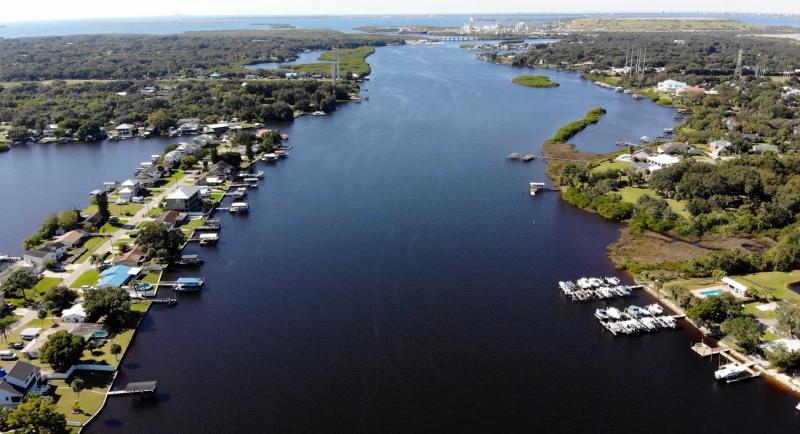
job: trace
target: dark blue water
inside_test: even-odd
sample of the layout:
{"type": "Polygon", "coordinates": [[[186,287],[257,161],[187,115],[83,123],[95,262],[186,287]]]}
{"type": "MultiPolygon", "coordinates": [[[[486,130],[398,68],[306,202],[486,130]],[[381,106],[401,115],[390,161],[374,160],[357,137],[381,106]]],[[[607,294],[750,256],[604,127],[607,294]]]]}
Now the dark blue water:
{"type": "Polygon", "coordinates": [[[118,142],[51,144],[46,145],[32,144],[14,147],[8,152],[0,153],[0,181],[6,206],[5,211],[0,213],[0,253],[18,254],[22,252],[22,241],[37,231],[43,219],[51,212],[72,208],[83,209],[89,202],[89,192],[102,186],[103,181],[123,181],[134,176],[133,170],[141,161],[149,161],[150,155],[159,153],[169,144],[179,140],[164,138],[155,138],[147,140],[137,138],[118,142]]]}
{"type": "MultiPolygon", "coordinates": [[[[562,85],[555,89],[530,89],[510,83],[519,70],[475,61],[472,54],[450,45],[382,47],[370,59],[373,69],[368,102],[346,106],[329,117],[302,117],[287,129],[295,147],[290,158],[270,167],[260,188],[250,194],[251,215],[235,218],[222,214],[222,240],[216,248],[200,250],[207,262],[200,270],[207,287],[197,296],[181,296],[177,308],[153,307],[126,358],[118,381],[159,380],[159,403],[139,406],[124,398],[112,398],[88,433],[339,432],[459,432],[794,432],[800,424],[795,399],[760,380],[729,386],[714,382],[714,365],[690,352],[691,332],[678,331],[637,338],[614,338],[602,331],[591,315],[597,305],[567,303],[554,286],[559,279],[615,273],[605,254],[605,246],[616,238],[619,226],[568,206],[551,192],[530,199],[526,183],[545,179],[541,162],[513,164],[503,158],[509,152],[534,152],[557,128],[603,102],[611,111],[602,122],[631,129],[631,134],[650,135],[671,124],[671,111],[604,90],[564,73],[549,73],[562,85]],[[626,120],[649,110],[641,123],[626,120]]],[[[587,130],[581,140],[599,150],[613,150],[612,133],[590,141],[600,127],[587,130]]],[[[641,294],[636,303],[651,301],[641,294]]]]}
{"type": "MultiPolygon", "coordinates": [[[[0,15],[0,37],[54,36],[59,35],[116,33],[167,34],[191,31],[246,29],[269,29],[269,24],[288,24],[297,28],[312,29],[322,28],[350,32],[361,26],[396,26],[421,25],[459,27],[469,20],[470,15],[405,15],[399,16],[195,16],[144,17],[14,22],[4,22],[0,15]]],[[[523,20],[532,26],[546,22],[581,16],[622,17],[730,18],[759,25],[800,27],[800,16],[771,14],[732,14],[716,13],[702,14],[680,13],[645,14],[622,13],[618,14],[552,14],[472,15],[478,25],[491,24],[498,21],[513,25],[523,20]]]]}

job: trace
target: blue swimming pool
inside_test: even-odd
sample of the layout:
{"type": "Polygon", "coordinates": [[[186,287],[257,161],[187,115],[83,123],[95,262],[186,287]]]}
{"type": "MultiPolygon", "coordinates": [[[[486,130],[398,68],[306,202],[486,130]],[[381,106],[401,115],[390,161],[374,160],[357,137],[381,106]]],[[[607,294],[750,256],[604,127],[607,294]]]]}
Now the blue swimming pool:
{"type": "Polygon", "coordinates": [[[721,294],[723,290],[719,289],[712,289],[710,290],[706,290],[701,292],[702,295],[707,296],[717,296],[721,294]]]}

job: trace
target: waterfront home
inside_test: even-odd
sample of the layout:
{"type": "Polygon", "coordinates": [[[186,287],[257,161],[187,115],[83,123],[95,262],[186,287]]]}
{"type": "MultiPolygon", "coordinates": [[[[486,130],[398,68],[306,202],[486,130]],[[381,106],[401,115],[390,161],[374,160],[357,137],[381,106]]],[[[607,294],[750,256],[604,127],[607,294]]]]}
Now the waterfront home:
{"type": "Polygon", "coordinates": [[[48,124],[42,131],[42,135],[45,137],[55,137],[58,129],[58,125],[54,124],[48,124]]]}
{"type": "Polygon", "coordinates": [[[59,242],[55,242],[41,248],[29,249],[24,251],[23,259],[27,260],[39,268],[43,268],[47,262],[55,262],[61,259],[65,253],[65,245],[59,242]]]}
{"type": "Polygon", "coordinates": [[[37,389],[42,384],[41,369],[33,365],[23,361],[17,361],[8,372],[0,381],[0,405],[7,407],[16,407],[27,393],[33,389],[37,389]]]}
{"type": "Polygon", "coordinates": [[[130,191],[132,196],[138,196],[142,191],[142,187],[141,182],[135,179],[128,179],[119,185],[121,189],[128,188],[130,191]]]}
{"type": "Polygon", "coordinates": [[[186,221],[187,217],[185,213],[180,212],[176,210],[169,210],[163,212],[153,220],[156,222],[166,224],[170,228],[174,228],[182,224],[186,221]]]}
{"type": "Polygon", "coordinates": [[[703,87],[697,86],[687,86],[679,89],[675,92],[676,96],[691,97],[700,97],[704,96],[707,92],[703,87]]]}
{"type": "Polygon", "coordinates": [[[681,160],[679,158],[671,155],[663,154],[648,157],[647,161],[650,165],[649,170],[653,171],[676,164],[681,160]]]}
{"type": "Polygon", "coordinates": [[[208,168],[207,172],[207,176],[214,176],[219,178],[223,180],[229,179],[232,175],[234,171],[234,167],[226,162],[224,161],[219,161],[208,168]]]}
{"type": "Polygon", "coordinates": [[[151,165],[140,171],[135,175],[135,180],[142,186],[151,187],[155,186],[162,177],[166,174],[166,170],[161,166],[151,165]]]}
{"type": "Polygon", "coordinates": [[[203,210],[203,202],[201,196],[201,188],[197,186],[191,186],[187,185],[179,188],[174,191],[167,196],[165,202],[165,209],[186,212],[197,212],[203,210]]]}
{"type": "Polygon", "coordinates": [[[767,152],[771,152],[777,154],[781,151],[779,149],[776,145],[768,144],[757,144],[752,146],[751,152],[759,154],[762,154],[767,152]]]}
{"type": "Polygon", "coordinates": [[[164,159],[165,163],[172,165],[174,165],[180,162],[183,156],[183,152],[180,151],[176,149],[169,152],[164,155],[164,159]]]}
{"type": "Polygon", "coordinates": [[[675,94],[680,90],[689,86],[687,83],[670,79],[663,81],[658,83],[656,89],[657,91],[666,93],[675,94]]]}
{"type": "Polygon", "coordinates": [[[773,350],[776,346],[782,345],[787,351],[792,352],[800,352],[800,339],[779,338],[773,341],[767,342],[758,346],[764,352],[769,352],[773,350]]]}
{"type": "Polygon", "coordinates": [[[137,267],[132,267],[120,264],[108,268],[100,273],[100,280],[97,286],[100,287],[122,287],[141,273],[141,269],[137,267]]]}
{"type": "Polygon", "coordinates": [[[641,149],[631,154],[630,158],[632,161],[639,162],[646,162],[648,158],[650,158],[654,154],[649,151],[645,149],[641,149]]]}
{"type": "Polygon", "coordinates": [[[62,321],[66,323],[82,323],[86,321],[86,313],[81,303],[77,303],[71,307],[62,311],[61,316],[62,321]]]}
{"type": "Polygon", "coordinates": [[[679,154],[683,154],[687,152],[690,147],[688,143],[680,142],[668,142],[660,145],[657,148],[658,153],[663,154],[672,155],[679,154]]]}
{"type": "Polygon", "coordinates": [[[74,230],[70,231],[57,238],[57,241],[63,244],[67,249],[75,247],[81,245],[84,240],[89,234],[85,230],[79,229],[74,230]]]}
{"type": "Polygon", "coordinates": [[[205,185],[212,186],[219,186],[223,184],[225,182],[220,177],[214,176],[209,176],[205,178],[204,183],[205,185]]]}
{"type": "Polygon", "coordinates": [[[117,137],[124,138],[133,137],[137,129],[134,125],[128,124],[120,124],[114,128],[114,132],[117,137]]]}
{"type": "Polygon", "coordinates": [[[202,134],[197,136],[192,139],[192,142],[197,144],[203,147],[211,146],[215,146],[219,145],[219,141],[213,137],[207,134],[202,134]]]}
{"type": "Polygon", "coordinates": [[[201,145],[195,143],[191,143],[181,142],[176,149],[187,155],[192,155],[196,152],[201,148],[201,145]]]}
{"type": "Polygon", "coordinates": [[[116,256],[112,259],[112,264],[117,265],[124,265],[130,267],[137,267],[141,265],[144,261],[146,256],[145,252],[138,246],[137,246],[127,252],[120,254],[116,256]]]}
{"type": "Polygon", "coordinates": [[[748,291],[748,287],[740,282],[736,281],[729,277],[724,277],[720,280],[735,294],[733,295],[738,295],[742,297],[746,296],[748,291]]]}
{"type": "Polygon", "coordinates": [[[196,134],[199,132],[200,128],[199,122],[187,122],[183,123],[180,123],[176,131],[180,134],[196,134]]]}
{"type": "Polygon", "coordinates": [[[227,123],[221,122],[222,123],[218,123],[207,125],[206,127],[206,131],[210,133],[217,134],[222,134],[226,132],[230,127],[231,126],[227,123]]]}

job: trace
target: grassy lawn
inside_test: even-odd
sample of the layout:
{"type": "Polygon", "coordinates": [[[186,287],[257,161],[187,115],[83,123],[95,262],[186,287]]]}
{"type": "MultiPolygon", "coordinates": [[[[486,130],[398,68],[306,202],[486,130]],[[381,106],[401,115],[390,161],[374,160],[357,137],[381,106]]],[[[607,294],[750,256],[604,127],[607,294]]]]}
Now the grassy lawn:
{"type": "Polygon", "coordinates": [[[74,263],[82,263],[89,259],[94,253],[107,239],[106,237],[92,237],[84,243],[84,247],[88,250],[82,254],[74,263]]]}
{"type": "Polygon", "coordinates": [[[168,177],[162,179],[167,182],[166,183],[163,187],[168,187],[173,185],[178,181],[182,179],[185,175],[185,172],[181,171],[177,171],[168,177]]]}
{"type": "Polygon", "coordinates": [[[147,214],[148,217],[157,217],[164,212],[164,209],[159,207],[155,207],[155,208],[150,209],[147,214]]]}
{"type": "Polygon", "coordinates": [[[620,170],[625,171],[630,167],[630,163],[623,161],[604,161],[594,168],[592,170],[593,173],[600,173],[605,172],[611,170],[620,170]]]}
{"type": "Polygon", "coordinates": [[[127,224],[127,219],[120,219],[119,218],[118,223],[114,224],[108,222],[103,225],[100,229],[99,232],[104,233],[113,233],[121,229],[123,225],[127,224]]]}
{"type": "Polygon", "coordinates": [[[188,228],[192,229],[203,226],[206,219],[202,218],[198,218],[198,219],[189,220],[187,223],[182,226],[182,228],[188,228]]]}
{"type": "Polygon", "coordinates": [[[141,279],[142,283],[156,284],[159,282],[160,278],[160,273],[156,272],[149,272],[144,275],[141,279]]]}
{"type": "MultiPolygon", "coordinates": [[[[60,278],[52,277],[44,277],[32,288],[23,291],[28,300],[32,302],[37,302],[42,300],[44,294],[50,289],[57,286],[63,282],[60,278]]],[[[8,301],[17,306],[24,306],[29,303],[24,298],[14,299],[9,298],[8,301]]]]}
{"type": "Polygon", "coordinates": [[[87,285],[91,286],[97,284],[99,281],[99,273],[96,269],[92,269],[85,272],[75,280],[71,286],[73,288],[79,288],[82,286],[87,285]]]}
{"type": "Polygon", "coordinates": [[[730,276],[735,280],[750,287],[773,288],[775,297],[782,300],[793,300],[800,301],[800,293],[792,290],[789,285],[796,282],[800,282],[800,270],[789,272],[765,272],[757,273],[741,276],[730,276]]]}
{"type": "MultiPolygon", "coordinates": [[[[366,57],[374,53],[375,47],[363,46],[364,47],[341,49],[338,50],[339,65],[341,74],[355,73],[362,77],[369,74],[371,70],[369,65],[366,61],[366,57]]],[[[310,64],[289,65],[295,70],[301,72],[306,72],[312,74],[320,74],[330,76],[331,69],[331,65],[327,63],[312,63],[310,64]]],[[[333,55],[331,51],[321,53],[318,60],[329,62],[333,60],[333,55]]]]}
{"type": "MultiPolygon", "coordinates": [[[[655,191],[649,188],[631,187],[625,187],[619,191],[624,201],[635,204],[640,197],[646,195],[657,197],[659,197],[655,192],[655,191]]],[[[686,205],[684,201],[679,201],[672,199],[666,199],[667,203],[674,212],[686,218],[690,218],[690,215],[686,209],[686,205]]]]}
{"type": "MultiPolygon", "coordinates": [[[[109,210],[111,215],[119,217],[131,216],[135,214],[138,210],[142,208],[142,204],[131,203],[123,205],[119,205],[111,203],[109,206],[109,210]]],[[[84,208],[83,213],[92,213],[97,211],[97,206],[93,204],[84,208]]]]}
{"type": "Polygon", "coordinates": [[[215,202],[215,203],[219,203],[224,197],[224,192],[218,191],[214,191],[210,193],[211,200],[215,202]]]}
{"type": "Polygon", "coordinates": [[[86,383],[86,388],[77,395],[73,391],[69,384],[64,380],[55,380],[50,382],[56,387],[54,398],[58,411],[64,414],[69,421],[74,421],[84,423],[88,421],[91,416],[99,411],[103,403],[105,393],[111,385],[113,378],[113,373],[97,372],[78,372],[72,377],[71,381],[76,378],[80,378],[86,383]],[[78,398],[78,407],[82,410],[78,413],[72,412],[77,398],[78,398]]]}

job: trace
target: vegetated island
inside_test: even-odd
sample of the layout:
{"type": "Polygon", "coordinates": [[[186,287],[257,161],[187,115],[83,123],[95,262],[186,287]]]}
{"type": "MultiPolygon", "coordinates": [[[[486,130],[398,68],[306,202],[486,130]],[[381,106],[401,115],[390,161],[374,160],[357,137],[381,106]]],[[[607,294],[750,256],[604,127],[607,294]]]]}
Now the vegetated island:
{"type": "MultiPolygon", "coordinates": [[[[370,65],[367,63],[366,58],[375,52],[375,48],[371,46],[363,46],[355,48],[342,48],[337,50],[340,71],[345,71],[349,74],[354,74],[359,77],[369,75],[371,71],[370,65]]],[[[329,63],[316,63],[292,65],[290,67],[297,71],[312,74],[329,74],[331,69],[330,62],[334,61],[333,51],[327,51],[320,54],[318,60],[329,63]]]]}
{"type": "Polygon", "coordinates": [[[560,84],[552,80],[548,76],[540,75],[523,75],[514,78],[512,82],[519,85],[530,87],[543,88],[556,87],[560,84]]]}
{"type": "Polygon", "coordinates": [[[607,112],[603,107],[598,107],[588,111],[584,118],[571,122],[561,127],[554,135],[554,136],[547,140],[547,143],[558,144],[566,143],[570,139],[590,125],[599,122],[600,118],[607,112]]]}
{"type": "Polygon", "coordinates": [[[740,21],[728,19],[707,19],[703,18],[691,19],[665,18],[576,18],[570,20],[562,21],[562,25],[565,30],[572,31],[625,31],[632,32],[655,31],[731,31],[754,30],[760,27],[740,21]]]}

